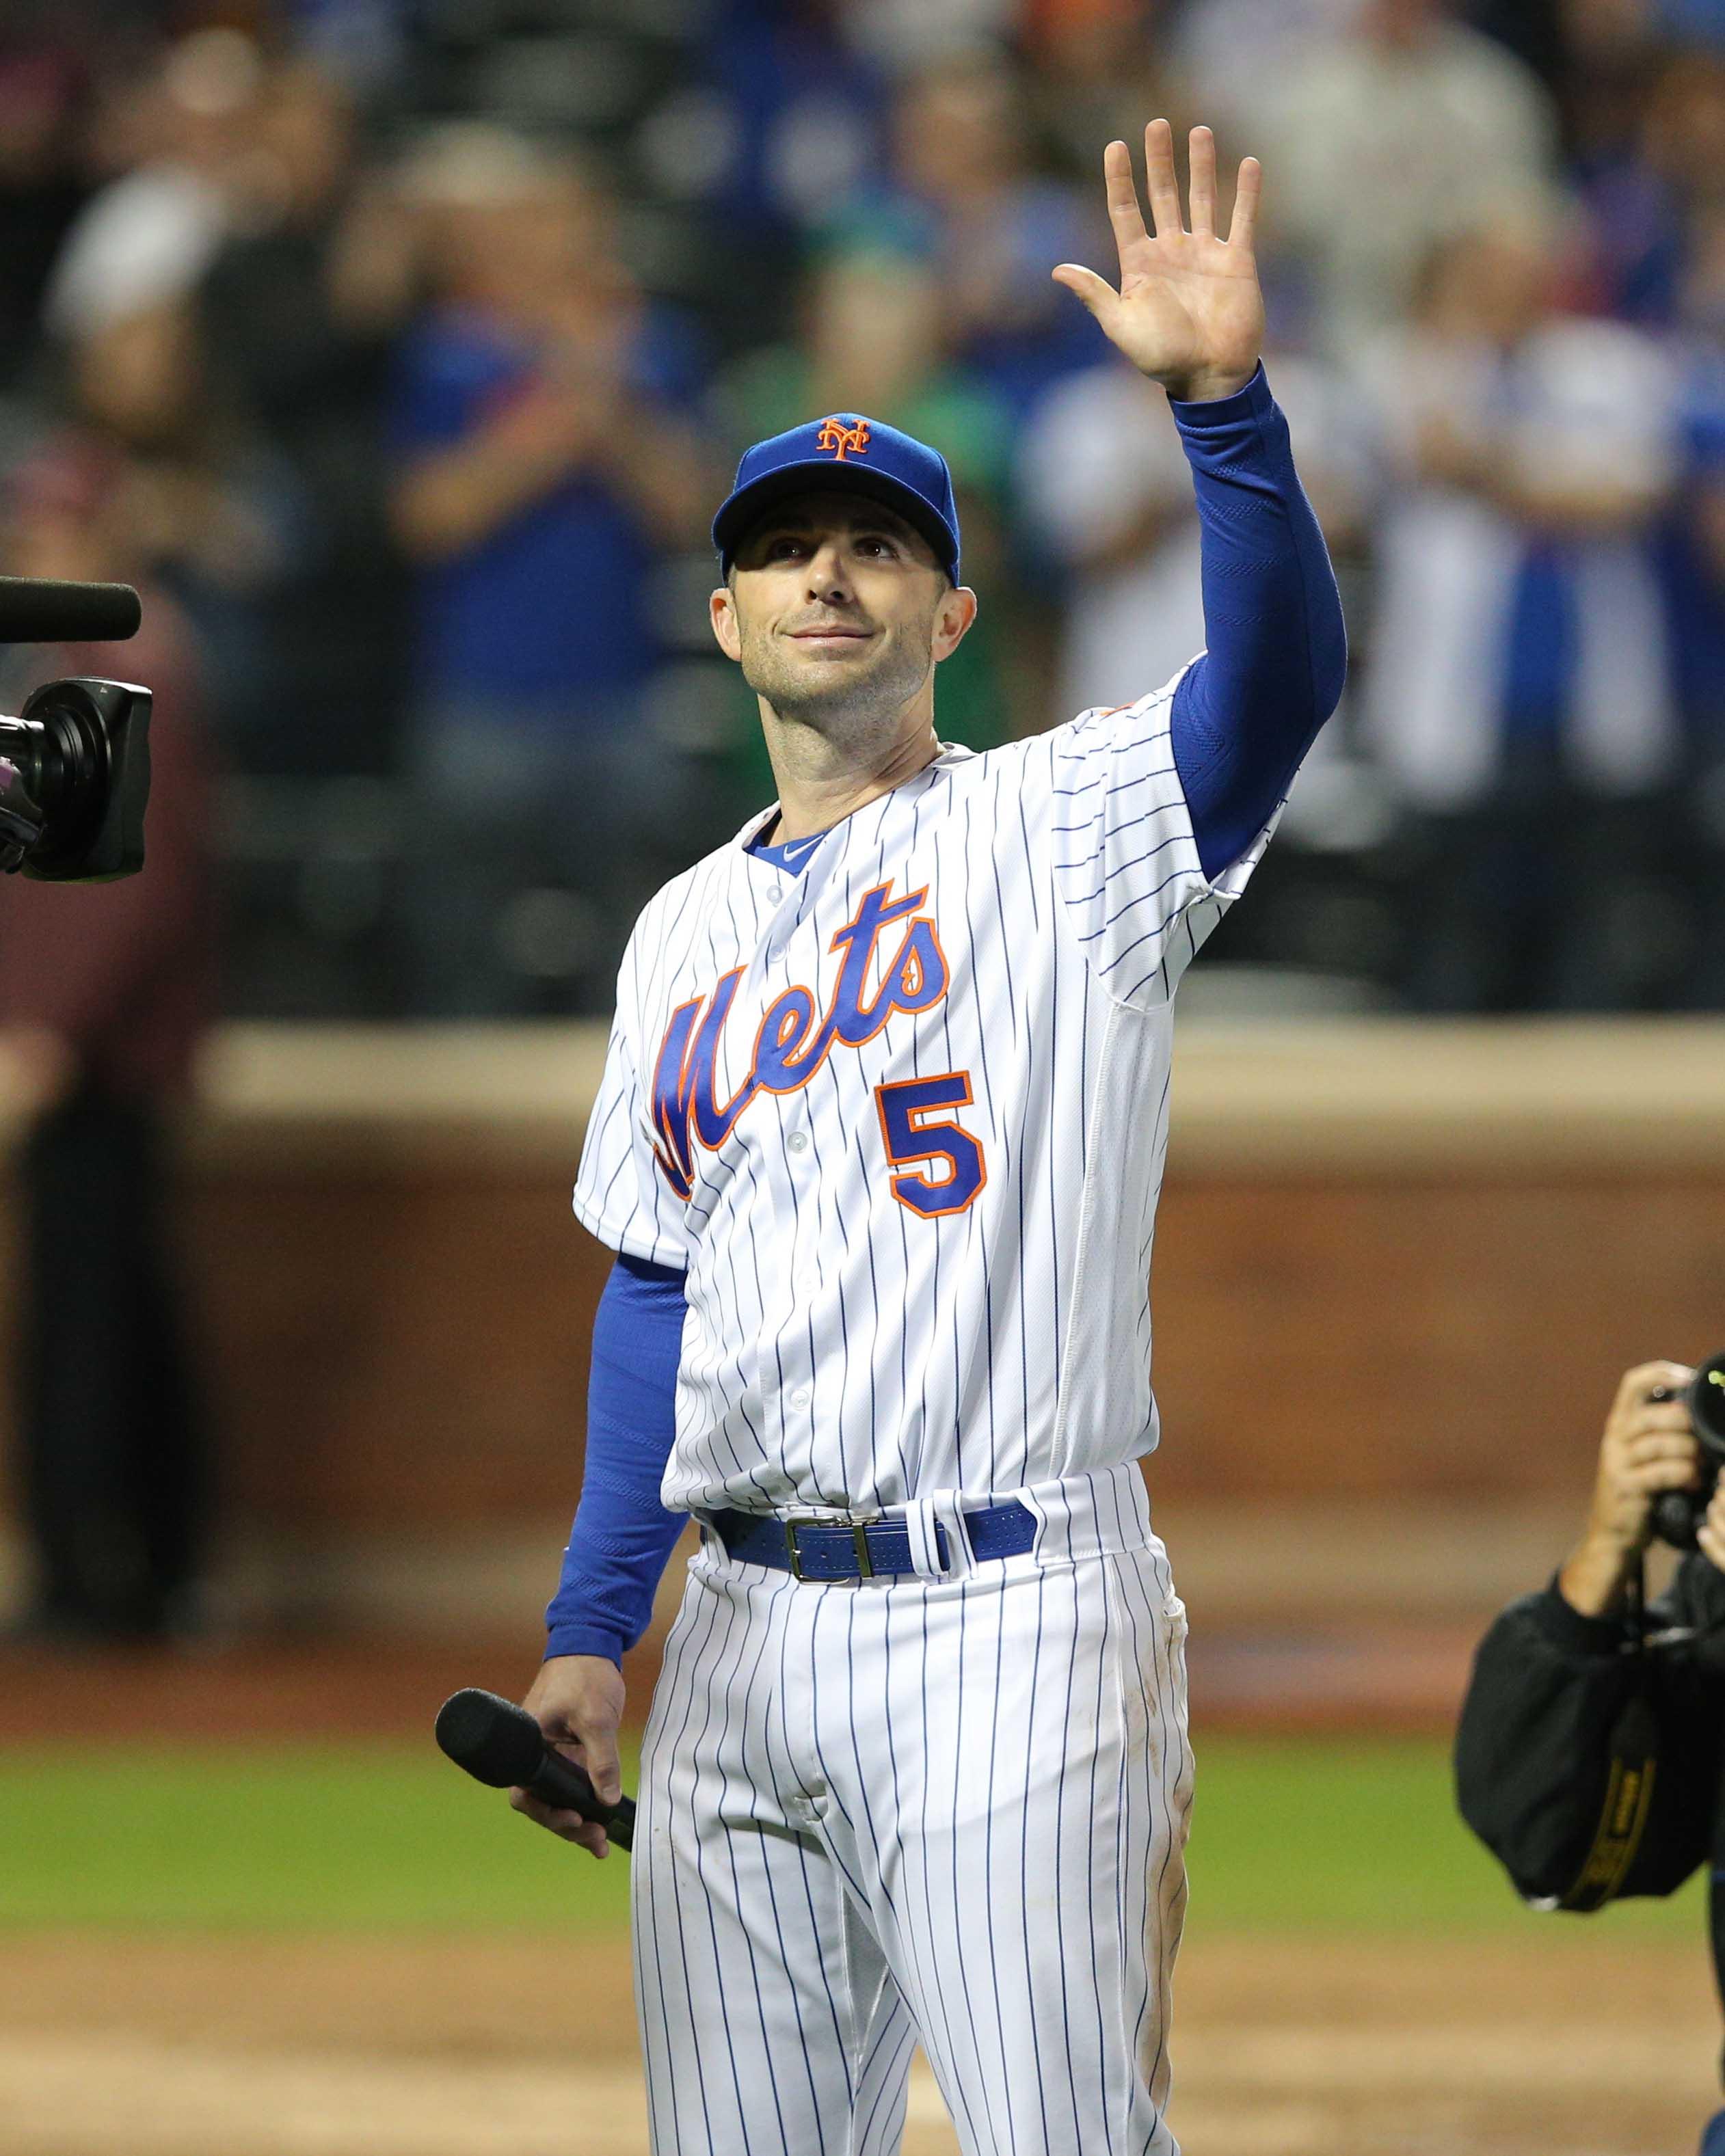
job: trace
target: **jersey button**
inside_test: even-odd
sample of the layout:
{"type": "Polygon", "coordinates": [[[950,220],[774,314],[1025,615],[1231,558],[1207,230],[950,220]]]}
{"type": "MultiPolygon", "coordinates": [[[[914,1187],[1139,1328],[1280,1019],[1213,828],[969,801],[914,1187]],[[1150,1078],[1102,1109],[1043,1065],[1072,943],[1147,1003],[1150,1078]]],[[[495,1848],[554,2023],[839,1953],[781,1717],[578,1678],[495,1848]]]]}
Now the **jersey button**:
{"type": "Polygon", "coordinates": [[[770,902],[777,904],[783,901],[783,889],[782,886],[775,885],[768,888],[768,896],[770,902]]]}
{"type": "Polygon", "coordinates": [[[792,1408],[798,1411],[805,1410],[809,1407],[810,1396],[807,1389],[798,1389],[789,1395],[789,1404],[792,1408]]]}
{"type": "Polygon", "coordinates": [[[805,1151],[809,1142],[806,1132],[798,1130],[790,1132],[787,1141],[789,1150],[799,1154],[805,1151]]]}

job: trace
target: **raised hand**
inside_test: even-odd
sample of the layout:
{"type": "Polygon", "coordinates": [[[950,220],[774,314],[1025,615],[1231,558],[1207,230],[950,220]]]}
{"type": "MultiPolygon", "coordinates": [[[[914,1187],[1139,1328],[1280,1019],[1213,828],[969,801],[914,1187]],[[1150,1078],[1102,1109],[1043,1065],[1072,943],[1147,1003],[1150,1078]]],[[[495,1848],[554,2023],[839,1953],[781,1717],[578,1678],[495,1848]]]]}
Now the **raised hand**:
{"type": "Polygon", "coordinates": [[[1262,172],[1255,157],[1241,162],[1228,238],[1215,235],[1215,148],[1209,127],[1194,127],[1189,142],[1191,230],[1183,223],[1170,124],[1158,118],[1146,128],[1145,152],[1153,234],[1145,228],[1128,148],[1122,141],[1109,143],[1104,155],[1107,206],[1119,254],[1119,290],[1087,267],[1062,263],[1051,274],[1085,303],[1111,340],[1141,371],[1180,399],[1209,400],[1231,394],[1252,377],[1261,348],[1266,316],[1251,242],[1262,172]]]}

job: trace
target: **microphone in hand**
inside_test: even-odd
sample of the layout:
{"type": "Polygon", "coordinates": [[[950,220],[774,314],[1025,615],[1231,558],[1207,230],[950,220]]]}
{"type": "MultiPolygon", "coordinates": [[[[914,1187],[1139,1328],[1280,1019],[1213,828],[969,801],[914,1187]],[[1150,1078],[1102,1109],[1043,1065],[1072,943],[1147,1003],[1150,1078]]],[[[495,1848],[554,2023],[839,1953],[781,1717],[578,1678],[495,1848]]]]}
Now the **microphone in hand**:
{"type": "Polygon", "coordinates": [[[548,1743],[536,1718],[524,1708],[484,1689],[467,1688],[453,1694],[440,1708],[435,1722],[436,1741],[446,1756],[483,1784],[498,1789],[521,1788],[549,1806],[574,1811],[603,1827],[608,1840],[626,1851],[631,1848],[635,1805],[626,1795],[613,1806],[600,1799],[585,1770],[548,1743]]]}

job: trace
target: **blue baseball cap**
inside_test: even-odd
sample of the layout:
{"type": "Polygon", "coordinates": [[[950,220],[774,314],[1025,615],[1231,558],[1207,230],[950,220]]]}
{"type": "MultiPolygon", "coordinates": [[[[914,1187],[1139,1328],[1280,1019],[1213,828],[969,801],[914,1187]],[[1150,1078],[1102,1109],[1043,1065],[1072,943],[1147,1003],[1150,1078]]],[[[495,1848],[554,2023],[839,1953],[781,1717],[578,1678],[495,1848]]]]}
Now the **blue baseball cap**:
{"type": "Polygon", "coordinates": [[[714,517],[711,537],[727,572],[737,546],[748,527],[774,504],[796,494],[831,488],[852,489],[893,509],[926,538],[955,586],[959,579],[960,535],[951,473],[942,455],[897,429],[855,413],[838,413],[798,426],[750,447],[741,459],[732,490],[714,517]]]}

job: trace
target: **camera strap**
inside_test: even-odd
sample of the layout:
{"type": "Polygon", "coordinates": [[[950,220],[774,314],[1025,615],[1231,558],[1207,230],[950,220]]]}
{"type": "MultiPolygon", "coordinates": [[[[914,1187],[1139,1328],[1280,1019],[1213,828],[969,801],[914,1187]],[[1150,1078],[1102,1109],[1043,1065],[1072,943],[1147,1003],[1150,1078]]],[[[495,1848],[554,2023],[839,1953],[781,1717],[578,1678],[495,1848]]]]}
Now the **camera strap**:
{"type": "Polygon", "coordinates": [[[1632,1686],[1611,1732],[1606,1789],[1593,1841],[1576,1881],[1558,1905],[1564,1909],[1584,1912],[1596,1910],[1618,1894],[1639,1851],[1651,1813],[1658,1768],[1658,1724],[1649,1693],[1649,1661],[1645,1638],[1645,1578],[1643,1560],[1639,1553],[1625,1584],[1625,1609],[1630,1633],[1625,1650],[1632,1662],[1632,1686]]]}

